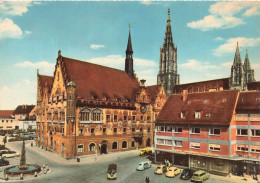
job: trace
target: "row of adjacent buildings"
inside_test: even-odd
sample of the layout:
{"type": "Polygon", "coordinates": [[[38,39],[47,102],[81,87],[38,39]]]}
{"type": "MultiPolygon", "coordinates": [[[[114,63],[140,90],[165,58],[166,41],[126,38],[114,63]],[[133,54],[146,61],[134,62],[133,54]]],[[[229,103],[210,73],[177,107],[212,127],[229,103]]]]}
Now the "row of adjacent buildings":
{"type": "Polygon", "coordinates": [[[165,37],[163,46],[160,50],[160,57],[159,72],[157,77],[158,85],[145,86],[145,80],[139,81],[134,73],[133,52],[130,31],[127,45],[124,71],[86,62],[62,56],[59,50],[53,76],[47,76],[37,73],[37,119],[36,144],[59,154],[65,158],[129,150],[154,145],[156,153],[155,161],[162,161],[167,158],[177,165],[197,169],[203,169],[220,174],[235,173],[250,171],[259,172],[259,163],[260,115],[259,106],[260,98],[259,94],[260,82],[255,82],[253,69],[251,69],[247,52],[244,65],[241,61],[238,44],[236,50],[230,77],[226,78],[187,84],[180,84],[177,68],[177,49],[172,38],[170,13],[169,9],[165,37]]]}
{"type": "Polygon", "coordinates": [[[198,169],[203,169],[213,173],[226,174],[230,173],[237,174],[247,173],[248,174],[260,174],[260,91],[242,91],[234,90],[188,93],[185,89],[182,94],[174,94],[170,96],[161,111],[156,122],[155,135],[155,142],[156,160],[168,159],[176,165],[198,169]]]}
{"type": "Polygon", "coordinates": [[[18,129],[22,130],[35,129],[36,127],[36,106],[34,105],[18,105],[15,110],[0,110],[0,130],[18,130],[18,129]]]}

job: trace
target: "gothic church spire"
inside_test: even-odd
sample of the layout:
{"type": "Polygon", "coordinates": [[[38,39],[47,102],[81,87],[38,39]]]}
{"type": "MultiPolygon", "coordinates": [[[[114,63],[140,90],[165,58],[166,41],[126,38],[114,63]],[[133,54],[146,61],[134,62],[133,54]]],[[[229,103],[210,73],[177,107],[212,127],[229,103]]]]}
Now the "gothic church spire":
{"type": "Polygon", "coordinates": [[[126,52],[125,67],[125,71],[129,76],[133,78],[134,74],[133,69],[133,52],[131,40],[131,36],[130,27],[131,27],[129,24],[129,34],[127,47],[126,52]]]}

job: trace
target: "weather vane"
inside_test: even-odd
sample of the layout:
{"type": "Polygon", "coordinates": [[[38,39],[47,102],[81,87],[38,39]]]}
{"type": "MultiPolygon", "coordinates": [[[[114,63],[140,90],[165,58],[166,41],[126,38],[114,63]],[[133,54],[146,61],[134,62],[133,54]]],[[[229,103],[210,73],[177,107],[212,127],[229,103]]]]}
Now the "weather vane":
{"type": "Polygon", "coordinates": [[[129,24],[129,29],[131,29],[131,24],[129,24]]]}

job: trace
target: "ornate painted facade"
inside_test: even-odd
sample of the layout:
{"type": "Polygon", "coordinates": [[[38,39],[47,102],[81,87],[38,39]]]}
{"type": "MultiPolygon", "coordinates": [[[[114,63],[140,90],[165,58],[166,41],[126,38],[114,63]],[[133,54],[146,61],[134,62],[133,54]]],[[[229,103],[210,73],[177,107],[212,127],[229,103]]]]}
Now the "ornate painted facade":
{"type": "Polygon", "coordinates": [[[157,76],[157,84],[162,84],[164,87],[166,91],[167,95],[169,95],[173,93],[173,89],[175,85],[179,85],[179,75],[177,69],[177,48],[174,43],[173,40],[172,35],[171,24],[170,13],[170,9],[168,9],[168,16],[166,29],[164,41],[162,48],[160,48],[160,67],[159,72],[157,76]]]}
{"type": "MultiPolygon", "coordinates": [[[[133,68],[129,67],[124,71],[98,65],[65,57],[63,57],[59,51],[54,73],[54,77],[44,76],[38,73],[37,98],[37,131],[36,142],[38,145],[58,153],[66,158],[72,158],[77,156],[107,153],[115,151],[122,151],[135,149],[140,147],[151,146],[153,143],[153,124],[155,116],[166,100],[166,96],[163,87],[157,86],[157,90],[150,90],[151,87],[145,87],[145,80],[139,82],[134,74],[133,68]]],[[[126,54],[126,65],[129,64],[129,57],[128,53],[130,53],[132,61],[132,50],[130,33],[128,43],[126,54]]]]}

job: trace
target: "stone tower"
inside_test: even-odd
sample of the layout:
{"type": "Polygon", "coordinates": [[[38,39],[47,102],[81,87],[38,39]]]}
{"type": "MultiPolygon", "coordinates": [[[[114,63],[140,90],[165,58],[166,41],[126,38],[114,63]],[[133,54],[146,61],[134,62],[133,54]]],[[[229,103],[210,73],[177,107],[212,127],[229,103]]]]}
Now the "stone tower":
{"type": "Polygon", "coordinates": [[[233,64],[231,68],[230,85],[230,89],[244,90],[244,68],[242,62],[242,60],[240,55],[239,46],[237,42],[236,52],[235,53],[234,60],[233,64]]]}
{"type": "Polygon", "coordinates": [[[243,67],[244,71],[244,83],[246,87],[248,83],[253,82],[255,81],[254,76],[254,70],[252,69],[251,68],[249,59],[248,54],[248,50],[246,50],[246,54],[244,64],[244,69],[243,67]]]}
{"type": "Polygon", "coordinates": [[[125,71],[129,76],[133,78],[134,74],[133,69],[133,52],[131,40],[131,34],[129,29],[129,34],[127,47],[126,52],[125,67],[125,71]]]}
{"type": "Polygon", "coordinates": [[[74,134],[75,133],[75,129],[74,128],[76,121],[75,122],[76,112],[76,84],[72,81],[70,81],[67,85],[67,99],[66,116],[66,123],[67,121],[66,129],[67,135],[72,135],[74,130],[74,134]]]}
{"type": "Polygon", "coordinates": [[[179,75],[177,69],[177,47],[175,47],[172,36],[171,24],[170,13],[170,9],[168,9],[168,16],[166,29],[165,34],[164,42],[162,48],[160,48],[160,65],[159,72],[157,76],[157,84],[163,84],[165,90],[168,96],[173,93],[173,88],[175,85],[179,85],[179,75]]]}

